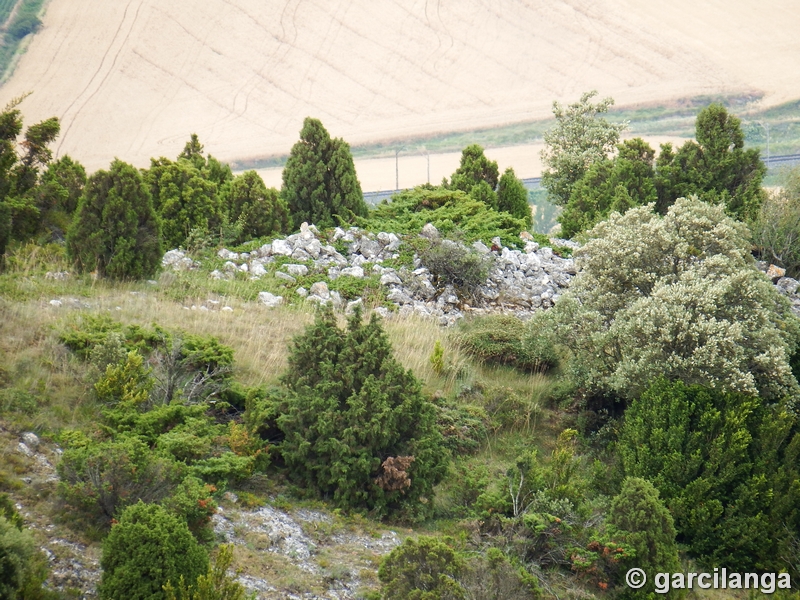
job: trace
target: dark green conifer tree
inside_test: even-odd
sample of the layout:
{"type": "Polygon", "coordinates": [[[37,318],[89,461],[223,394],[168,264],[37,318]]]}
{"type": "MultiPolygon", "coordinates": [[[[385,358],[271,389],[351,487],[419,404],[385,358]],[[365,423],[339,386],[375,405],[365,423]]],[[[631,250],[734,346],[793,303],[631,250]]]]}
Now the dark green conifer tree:
{"type": "Polygon", "coordinates": [[[104,600],[158,600],[166,598],[163,588],[169,581],[176,587],[182,577],[187,581],[194,582],[208,570],[208,555],[192,535],[186,523],[171,514],[160,505],[139,503],[126,508],[104,542],[101,566],[103,571],[101,582],[98,588],[99,597],[104,600]]]}
{"type": "Polygon", "coordinates": [[[216,182],[208,179],[202,170],[196,166],[194,159],[180,158],[176,163],[163,157],[157,160],[151,158],[151,168],[145,172],[145,179],[150,189],[154,207],[161,220],[163,244],[171,249],[183,245],[192,230],[211,232],[218,230],[223,220],[223,209],[216,182]]]}
{"type": "Polygon", "coordinates": [[[134,167],[117,159],[112,163],[109,171],[100,170],[89,178],[67,237],[67,252],[78,270],[84,272],[96,270],[99,275],[117,279],[139,279],[153,276],[159,266],[162,254],[159,223],[152,205],[150,194],[138,170],[134,167]]]}
{"type": "Polygon", "coordinates": [[[482,181],[488,184],[490,190],[494,191],[497,187],[499,179],[499,169],[496,161],[491,161],[485,156],[483,148],[476,143],[463,149],[459,166],[451,177],[450,188],[470,193],[473,187],[482,181]]]}
{"type": "Polygon", "coordinates": [[[349,221],[355,216],[364,217],[368,214],[348,143],[340,138],[332,138],[319,120],[308,117],[304,121],[299,140],[292,148],[282,175],[283,179],[281,195],[288,207],[295,229],[303,222],[312,223],[320,227],[331,227],[339,224],[339,220],[349,221]]]}
{"type": "Polygon", "coordinates": [[[444,462],[441,435],[435,424],[435,408],[423,398],[419,382],[395,360],[387,338],[376,315],[363,324],[359,310],[351,317],[346,332],[339,331],[332,310],[328,309],[319,314],[315,323],[294,341],[283,383],[290,391],[287,409],[277,422],[285,435],[280,451],[294,477],[341,507],[367,508],[379,516],[395,510],[404,510],[408,518],[428,513],[433,486],[443,476],[444,462]]]}
{"type": "Polygon", "coordinates": [[[656,573],[664,572],[671,573],[678,572],[680,565],[677,546],[675,541],[676,532],[671,514],[659,497],[658,490],[649,482],[640,478],[627,478],[623,483],[621,491],[612,501],[609,522],[612,526],[615,539],[619,539],[630,545],[635,552],[630,567],[634,566],[644,570],[648,577],[648,583],[638,595],[645,598],[654,592],[653,579],[656,573]]]}
{"type": "Polygon", "coordinates": [[[289,217],[288,210],[285,203],[275,188],[267,188],[260,176],[254,171],[248,171],[235,177],[225,191],[229,223],[241,223],[241,235],[237,241],[241,242],[276,233],[288,231],[289,217]]]}
{"type": "Polygon", "coordinates": [[[532,216],[530,206],[528,202],[528,192],[521,181],[515,175],[513,168],[508,168],[500,178],[497,190],[497,206],[498,210],[507,212],[511,214],[515,217],[524,220],[528,229],[532,224],[532,216]]]}

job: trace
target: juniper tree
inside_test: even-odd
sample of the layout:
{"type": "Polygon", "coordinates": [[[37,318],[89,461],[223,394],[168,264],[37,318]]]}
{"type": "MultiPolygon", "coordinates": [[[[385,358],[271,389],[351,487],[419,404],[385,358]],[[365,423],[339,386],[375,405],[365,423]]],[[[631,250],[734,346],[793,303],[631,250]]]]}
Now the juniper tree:
{"type": "Polygon", "coordinates": [[[332,310],[328,309],[319,314],[314,324],[294,340],[283,382],[289,391],[286,411],[277,421],[286,438],[281,445],[281,453],[294,478],[340,506],[367,509],[378,515],[403,509],[410,518],[428,512],[433,485],[442,477],[444,466],[442,439],[435,423],[435,408],[423,398],[420,384],[410,371],[406,371],[392,355],[392,349],[376,315],[364,324],[357,309],[344,332],[338,328],[332,310]]]}
{"type": "Polygon", "coordinates": [[[484,202],[493,208],[497,208],[497,197],[495,193],[499,179],[499,169],[496,161],[491,161],[485,156],[483,148],[479,145],[473,144],[463,149],[459,166],[451,177],[450,188],[463,191],[476,199],[484,202]]]}
{"type": "Polygon", "coordinates": [[[182,580],[194,582],[208,570],[208,556],[192,535],[186,524],[159,505],[140,503],[127,507],[103,543],[103,554],[101,560],[102,578],[98,588],[99,597],[104,600],[157,600],[167,598],[163,587],[170,582],[176,586],[182,580]]]}
{"type": "Polygon", "coordinates": [[[248,171],[235,177],[225,191],[229,223],[240,223],[242,233],[238,241],[240,242],[279,232],[287,231],[289,218],[287,206],[275,188],[267,188],[260,176],[254,171],[248,171]]]}
{"type": "Polygon", "coordinates": [[[715,564],[743,569],[781,570],[792,565],[783,563],[800,534],[800,438],[795,413],[784,404],[770,404],[755,396],[733,393],[661,379],[631,403],[625,414],[618,445],[624,475],[651,480],[674,517],[679,541],[687,546],[691,554],[715,564]]]}
{"type": "Polygon", "coordinates": [[[508,168],[500,178],[498,183],[497,192],[497,209],[509,213],[515,217],[523,220],[528,228],[532,225],[532,217],[531,210],[528,200],[528,192],[521,181],[517,178],[512,168],[508,168]]]}
{"type": "Polygon", "coordinates": [[[192,230],[212,232],[219,228],[223,220],[223,208],[218,192],[218,185],[206,177],[205,173],[198,168],[193,159],[182,158],[175,162],[163,157],[157,160],[151,158],[151,166],[144,175],[153,199],[153,206],[161,220],[163,243],[171,249],[183,245],[192,230]]]}
{"type": "Polygon", "coordinates": [[[679,571],[680,564],[675,540],[676,532],[671,514],[660,498],[658,490],[648,481],[640,478],[630,477],[625,480],[619,494],[612,500],[609,521],[612,526],[615,539],[619,539],[630,545],[635,552],[630,565],[644,570],[649,578],[649,586],[640,593],[643,598],[654,591],[652,580],[656,573],[661,572],[675,573],[679,571]]]}
{"type": "Polygon", "coordinates": [[[305,221],[323,227],[331,227],[338,224],[340,220],[348,221],[355,216],[364,217],[368,214],[348,143],[340,138],[332,138],[319,120],[307,117],[304,121],[299,140],[292,148],[282,175],[283,181],[281,195],[288,207],[295,228],[305,221]]]}
{"type": "Polygon", "coordinates": [[[96,270],[99,275],[117,279],[140,279],[151,277],[156,271],[160,263],[162,252],[159,222],[152,205],[150,194],[138,170],[133,166],[116,159],[108,171],[100,170],[89,178],[67,237],[67,248],[68,254],[78,270],[85,272],[96,270]]]}

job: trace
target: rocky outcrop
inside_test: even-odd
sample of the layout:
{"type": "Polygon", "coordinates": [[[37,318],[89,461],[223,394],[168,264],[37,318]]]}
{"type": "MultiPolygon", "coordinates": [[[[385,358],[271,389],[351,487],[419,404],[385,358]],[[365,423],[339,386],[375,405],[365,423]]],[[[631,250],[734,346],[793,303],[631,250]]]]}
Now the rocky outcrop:
{"type": "MultiPolygon", "coordinates": [[[[270,308],[293,300],[325,304],[330,303],[342,310],[353,309],[355,303],[345,304],[338,293],[329,289],[328,283],[343,277],[359,278],[376,277],[385,289],[387,299],[395,305],[401,315],[414,314],[434,318],[444,325],[453,324],[467,312],[513,312],[524,317],[536,310],[551,307],[576,273],[573,261],[556,256],[551,249],[528,240],[524,250],[504,248],[499,239],[493,240],[493,250],[477,241],[470,250],[484,255],[491,265],[487,280],[468,296],[452,286],[438,284],[435,276],[422,263],[419,257],[414,255],[411,263],[400,267],[397,263],[404,243],[398,235],[386,232],[372,233],[353,227],[347,230],[336,228],[327,239],[316,227],[304,223],[299,232],[284,239],[277,239],[251,252],[237,253],[224,248],[218,252],[218,257],[225,261],[224,266],[209,273],[211,278],[235,278],[237,273],[247,273],[250,280],[258,280],[270,274],[290,286],[296,284],[298,279],[309,274],[323,275],[326,281],[318,281],[308,288],[300,286],[289,296],[279,296],[265,291],[259,294],[259,301],[270,308]]],[[[170,251],[163,262],[179,269],[190,268],[186,257],[177,251],[170,251]]],[[[420,235],[431,240],[438,240],[442,237],[433,225],[427,224],[420,235]]],[[[378,311],[388,317],[393,313],[384,307],[378,311]]]]}

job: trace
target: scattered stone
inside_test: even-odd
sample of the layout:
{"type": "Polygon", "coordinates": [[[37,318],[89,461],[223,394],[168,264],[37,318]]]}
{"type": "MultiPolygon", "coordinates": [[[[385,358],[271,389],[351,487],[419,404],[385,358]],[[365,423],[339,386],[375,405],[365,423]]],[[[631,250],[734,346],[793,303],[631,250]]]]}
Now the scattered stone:
{"type": "Polygon", "coordinates": [[[290,275],[281,271],[276,271],[274,274],[275,277],[281,279],[285,280],[291,283],[295,283],[296,279],[290,275]]]}
{"type": "Polygon", "coordinates": [[[279,306],[283,301],[283,297],[274,295],[272,293],[264,291],[259,293],[258,298],[259,302],[260,302],[269,308],[273,308],[279,306]]]}
{"type": "Polygon", "coordinates": [[[341,269],[340,274],[344,276],[349,276],[357,278],[364,278],[364,271],[362,267],[358,266],[350,267],[341,269]]]}
{"type": "Polygon", "coordinates": [[[770,264],[766,272],[767,277],[771,279],[774,283],[776,282],[785,276],[786,270],[773,264],[770,264]]]}
{"type": "Polygon", "coordinates": [[[352,314],[358,306],[359,307],[363,308],[363,298],[359,298],[348,302],[345,309],[345,314],[352,314]]]}
{"type": "Polygon", "coordinates": [[[233,310],[233,308],[229,306],[223,306],[221,309],[221,311],[226,312],[232,312],[233,310]]]}
{"type": "Polygon", "coordinates": [[[421,229],[420,235],[431,240],[435,240],[439,239],[440,235],[439,231],[433,224],[428,223],[421,229]]]}
{"type": "Polygon", "coordinates": [[[51,306],[58,307],[62,306],[62,301],[57,299],[54,299],[49,302],[49,303],[51,306]]]}
{"type": "Polygon", "coordinates": [[[298,264],[287,264],[283,266],[285,266],[287,271],[290,275],[297,276],[305,276],[308,272],[308,267],[304,265],[298,264]]]}
{"type": "Polygon", "coordinates": [[[264,266],[259,262],[251,263],[250,272],[253,276],[258,277],[265,276],[267,272],[264,266]]]}
{"type": "Polygon", "coordinates": [[[32,432],[26,432],[21,435],[22,442],[26,444],[29,448],[36,450],[40,444],[40,440],[37,435],[32,432]]]}
{"type": "Polygon", "coordinates": [[[17,447],[17,451],[21,453],[28,457],[33,457],[35,453],[31,449],[27,444],[23,442],[19,442],[17,447]]]}
{"type": "Polygon", "coordinates": [[[401,285],[402,281],[395,272],[386,272],[381,276],[380,280],[380,284],[385,286],[390,285],[401,285]]]}
{"type": "Polygon", "coordinates": [[[330,292],[327,283],[323,282],[317,282],[312,284],[310,288],[310,294],[318,297],[324,300],[328,300],[330,297],[330,292]]]}
{"type": "Polygon", "coordinates": [[[293,253],[293,248],[288,244],[286,240],[282,240],[278,239],[273,241],[271,245],[271,251],[272,255],[280,255],[289,256],[293,253]]]}
{"type": "Polygon", "coordinates": [[[296,293],[300,296],[304,298],[308,296],[309,292],[303,287],[299,287],[296,291],[296,293]]]}
{"type": "Polygon", "coordinates": [[[66,271],[54,272],[50,272],[48,271],[45,275],[45,279],[60,280],[64,280],[69,279],[70,273],[66,271]]]}
{"type": "Polygon", "coordinates": [[[778,290],[785,294],[790,295],[795,294],[800,286],[800,282],[795,279],[787,277],[782,277],[777,281],[776,286],[778,290]]]}

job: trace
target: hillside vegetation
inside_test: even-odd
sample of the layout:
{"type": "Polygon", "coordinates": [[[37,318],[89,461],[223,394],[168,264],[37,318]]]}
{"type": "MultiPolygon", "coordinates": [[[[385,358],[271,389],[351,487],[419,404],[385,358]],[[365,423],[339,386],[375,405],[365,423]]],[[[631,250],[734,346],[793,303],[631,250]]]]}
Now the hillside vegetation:
{"type": "MultiPolygon", "coordinates": [[[[651,597],[659,592],[655,573],[728,571],[731,597],[745,598],[759,591],[797,599],[800,576],[800,304],[797,255],[798,174],[788,173],[781,192],[764,191],[759,151],[744,149],[741,122],[716,102],[697,113],[694,140],[656,152],[640,139],[619,141],[625,125],[609,121],[610,98],[594,104],[592,91],[568,106],[555,105],[556,123],[547,136],[545,189],[574,240],[556,239],[534,231],[524,189],[511,168],[502,172],[477,144],[464,147],[459,167],[439,184],[409,189],[371,210],[365,204],[347,141],[331,137],[319,119],[307,118],[286,163],[281,190],[267,187],[254,171],[236,175],[192,135],[175,158],[153,158],[144,170],[118,159],[91,173],[70,157],[52,158],[61,123],[55,117],[26,127],[17,101],[0,113],[0,323],[0,591],[7,598],[225,598],[502,599],[651,597]],[[525,295],[501,298],[497,281],[525,280],[525,295]],[[642,567],[650,579],[641,591],[626,585],[626,572],[642,567]]],[[[687,589],[686,579],[671,579],[667,596],[719,597],[720,590],[687,589]]]]}

